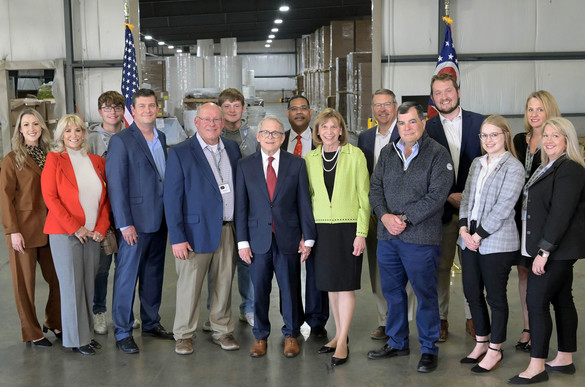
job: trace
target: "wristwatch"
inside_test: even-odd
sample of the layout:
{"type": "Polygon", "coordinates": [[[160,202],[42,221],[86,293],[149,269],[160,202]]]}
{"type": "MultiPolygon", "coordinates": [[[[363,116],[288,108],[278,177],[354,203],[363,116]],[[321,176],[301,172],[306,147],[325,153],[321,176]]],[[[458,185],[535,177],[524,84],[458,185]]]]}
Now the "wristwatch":
{"type": "Polygon", "coordinates": [[[549,252],[545,252],[544,250],[540,249],[538,253],[538,255],[544,258],[548,258],[550,254],[549,252]]]}
{"type": "Polygon", "coordinates": [[[410,224],[410,222],[408,218],[405,214],[402,214],[401,216],[401,220],[405,223],[410,224]]]}

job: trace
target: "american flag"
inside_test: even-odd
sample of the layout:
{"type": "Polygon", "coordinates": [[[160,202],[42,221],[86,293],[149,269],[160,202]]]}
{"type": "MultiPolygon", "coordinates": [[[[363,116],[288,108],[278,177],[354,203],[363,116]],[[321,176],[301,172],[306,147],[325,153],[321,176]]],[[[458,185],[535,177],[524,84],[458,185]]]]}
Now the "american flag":
{"type": "MultiPolygon", "coordinates": [[[[443,19],[446,24],[445,37],[442,49],[438,58],[434,75],[445,73],[449,73],[454,77],[458,84],[460,83],[459,76],[459,70],[457,56],[453,43],[451,29],[452,19],[445,17],[443,19]]],[[[431,96],[429,100],[429,103],[427,111],[427,120],[439,114],[434,104],[431,96]]]]}
{"type": "Polygon", "coordinates": [[[132,98],[135,92],[138,90],[139,80],[137,72],[136,57],[134,41],[130,26],[129,24],[125,24],[125,44],[123,60],[123,67],[121,91],[125,99],[125,107],[124,120],[127,127],[133,123],[133,117],[131,112],[132,98]]]}

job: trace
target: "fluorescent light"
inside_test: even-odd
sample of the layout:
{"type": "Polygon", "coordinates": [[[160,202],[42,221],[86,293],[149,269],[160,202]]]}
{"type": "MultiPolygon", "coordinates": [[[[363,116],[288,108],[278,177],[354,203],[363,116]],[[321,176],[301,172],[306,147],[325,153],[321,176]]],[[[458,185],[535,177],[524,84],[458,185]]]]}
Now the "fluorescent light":
{"type": "Polygon", "coordinates": [[[177,49],[176,51],[177,53],[181,53],[184,51],[181,49],[177,49]]]}
{"type": "Polygon", "coordinates": [[[271,47],[271,45],[269,44],[265,44],[266,49],[267,48],[271,47]]]}
{"type": "Polygon", "coordinates": [[[271,32],[277,32],[280,30],[277,28],[273,28],[272,27],[271,32]]]}
{"type": "Polygon", "coordinates": [[[160,41],[159,40],[158,45],[163,46],[161,45],[165,45],[165,42],[164,41],[160,41]]]}
{"type": "Polygon", "coordinates": [[[174,49],[174,46],[173,45],[169,45],[168,48],[170,49],[174,49]]]}
{"type": "Polygon", "coordinates": [[[144,38],[146,40],[151,40],[154,38],[150,35],[145,35],[144,38]]]}
{"type": "Polygon", "coordinates": [[[284,5],[280,7],[279,10],[279,11],[284,12],[285,12],[289,11],[290,7],[286,5],[284,5]]]}
{"type": "Polygon", "coordinates": [[[282,24],[283,22],[283,20],[281,19],[277,19],[273,22],[276,24],[282,24]]]}
{"type": "Polygon", "coordinates": [[[272,43],[272,41],[273,40],[269,39],[265,41],[268,43],[272,43]]]}
{"type": "Polygon", "coordinates": [[[273,34],[271,34],[267,37],[270,39],[276,38],[275,37],[275,35],[273,34]]]}

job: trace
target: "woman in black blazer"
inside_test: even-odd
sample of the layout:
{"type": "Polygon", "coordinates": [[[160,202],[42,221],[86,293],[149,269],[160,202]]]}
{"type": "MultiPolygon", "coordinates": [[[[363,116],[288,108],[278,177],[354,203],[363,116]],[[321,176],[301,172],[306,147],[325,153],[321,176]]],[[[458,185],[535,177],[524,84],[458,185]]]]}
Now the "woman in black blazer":
{"type": "Polygon", "coordinates": [[[531,360],[527,370],[509,380],[510,384],[530,384],[548,380],[548,370],[572,375],[575,371],[571,354],[576,351],[577,314],[572,296],[573,266],[576,260],[585,257],[585,239],[582,234],[585,227],[585,164],[579,149],[575,130],[571,122],[563,118],[553,118],[545,121],[542,143],[542,163],[529,180],[524,188],[522,250],[533,258],[530,275],[528,279],[527,302],[532,335],[531,360]],[[558,354],[553,360],[545,364],[548,353],[553,324],[550,313],[550,304],[554,305],[558,342],[558,354]]]}

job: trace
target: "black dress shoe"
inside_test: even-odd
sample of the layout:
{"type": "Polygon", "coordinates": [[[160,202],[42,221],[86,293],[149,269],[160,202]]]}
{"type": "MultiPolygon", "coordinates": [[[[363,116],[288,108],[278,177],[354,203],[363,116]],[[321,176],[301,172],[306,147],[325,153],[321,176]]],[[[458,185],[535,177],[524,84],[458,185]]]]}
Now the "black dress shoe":
{"type": "Polygon", "coordinates": [[[379,350],[370,351],[367,355],[369,359],[377,360],[378,359],[388,358],[398,356],[406,356],[410,353],[409,349],[398,349],[394,348],[387,344],[386,344],[379,350]]]}
{"type": "Polygon", "coordinates": [[[93,339],[92,339],[89,344],[90,347],[94,349],[101,349],[102,347],[102,345],[93,339]]]}
{"type": "Polygon", "coordinates": [[[517,375],[510,379],[509,379],[508,383],[514,385],[525,385],[538,383],[546,381],[549,379],[547,371],[546,370],[538,374],[531,378],[524,378],[517,375]]]}
{"type": "Polygon", "coordinates": [[[575,366],[572,362],[571,364],[562,366],[552,366],[548,364],[545,364],[545,367],[546,371],[553,372],[558,372],[564,374],[568,374],[570,375],[575,374],[576,370],[575,366]]]}
{"type": "Polygon", "coordinates": [[[504,357],[504,350],[502,349],[496,349],[489,346],[488,345],[488,349],[494,351],[499,352],[501,356],[497,363],[490,369],[487,369],[482,367],[478,364],[471,368],[471,372],[478,373],[487,373],[497,368],[500,364],[504,357]]]}
{"type": "Polygon", "coordinates": [[[125,353],[130,354],[138,353],[139,349],[134,340],[132,336],[128,337],[116,342],[116,346],[122,351],[125,353]]]}
{"type": "Polygon", "coordinates": [[[343,364],[346,363],[349,357],[349,346],[348,349],[347,356],[344,358],[338,358],[334,356],[331,359],[331,365],[334,366],[338,366],[343,364]]]}
{"type": "Polygon", "coordinates": [[[327,346],[323,346],[316,352],[319,354],[323,354],[335,352],[336,348],[331,347],[327,346]]]}
{"type": "Polygon", "coordinates": [[[142,333],[143,336],[149,336],[158,338],[163,339],[174,340],[173,333],[167,332],[163,326],[159,324],[159,325],[154,328],[150,330],[143,330],[142,333]]]}
{"type": "Polygon", "coordinates": [[[89,344],[87,345],[76,348],[72,348],[72,350],[80,353],[84,355],[95,355],[95,352],[93,348],[89,344]]]}
{"type": "Polygon", "coordinates": [[[313,336],[317,338],[326,338],[327,336],[327,330],[323,327],[325,326],[315,326],[317,327],[312,327],[311,330],[310,335],[313,336]]]}
{"type": "Polygon", "coordinates": [[[54,328],[49,328],[44,325],[43,326],[43,333],[47,333],[49,331],[53,332],[53,333],[56,337],[57,338],[61,339],[62,337],[62,332],[60,332],[56,333],[54,328]]]}
{"type": "Polygon", "coordinates": [[[44,337],[40,340],[36,341],[32,341],[32,344],[39,347],[51,347],[52,345],[52,343],[45,337],[44,337]]]}
{"type": "Polygon", "coordinates": [[[418,364],[417,371],[423,373],[428,373],[433,371],[437,368],[438,360],[438,356],[426,353],[422,354],[421,358],[418,364]]]}

